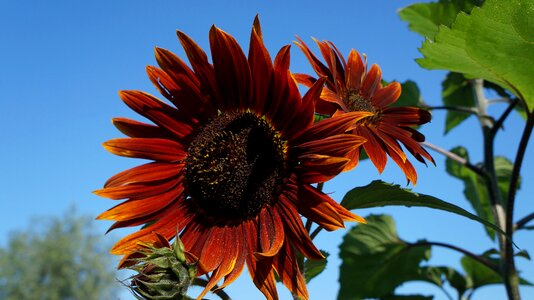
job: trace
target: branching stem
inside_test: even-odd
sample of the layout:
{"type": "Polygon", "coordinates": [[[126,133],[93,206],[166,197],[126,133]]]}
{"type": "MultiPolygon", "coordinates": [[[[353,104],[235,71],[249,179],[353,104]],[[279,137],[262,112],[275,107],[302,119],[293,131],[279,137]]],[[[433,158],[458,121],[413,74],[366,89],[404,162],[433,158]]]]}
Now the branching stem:
{"type": "Polygon", "coordinates": [[[461,112],[471,114],[477,114],[477,110],[473,108],[469,107],[459,106],[424,106],[429,110],[447,110],[461,112]]]}
{"type": "Polygon", "coordinates": [[[510,103],[499,119],[494,123],[492,128],[491,129],[490,133],[492,137],[496,137],[495,136],[498,131],[503,125],[504,122],[508,116],[518,103],[520,99],[515,99],[510,102],[510,103]]]}
{"type": "Polygon", "coordinates": [[[496,265],[488,259],[482,256],[473,253],[469,251],[451,244],[439,242],[427,241],[419,241],[415,243],[409,243],[409,247],[428,246],[437,246],[447,248],[461,253],[473,259],[489,268],[495,272],[500,273],[499,266],[496,265]]]}
{"type": "Polygon", "coordinates": [[[471,170],[477,174],[483,177],[486,177],[486,175],[482,169],[477,166],[472,164],[467,160],[465,158],[461,157],[454,153],[435,145],[428,142],[422,142],[421,144],[426,147],[435,151],[455,161],[471,170]]]}
{"type": "Polygon", "coordinates": [[[514,231],[519,230],[526,226],[531,220],[534,220],[534,212],[524,217],[518,221],[516,223],[514,226],[514,231]]]}

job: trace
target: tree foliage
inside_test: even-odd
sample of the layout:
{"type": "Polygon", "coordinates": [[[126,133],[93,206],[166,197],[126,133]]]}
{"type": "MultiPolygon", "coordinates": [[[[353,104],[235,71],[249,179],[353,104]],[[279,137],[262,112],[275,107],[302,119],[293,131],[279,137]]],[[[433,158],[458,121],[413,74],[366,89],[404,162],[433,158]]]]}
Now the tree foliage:
{"type": "Polygon", "coordinates": [[[92,227],[92,218],[85,216],[77,215],[72,209],[60,217],[51,217],[35,219],[30,222],[29,228],[23,231],[14,232],[9,236],[6,247],[0,248],[0,299],[10,300],[31,299],[53,300],[58,299],[112,299],[118,286],[114,269],[115,264],[106,250],[110,247],[102,242],[100,233],[95,233],[92,227]]]}

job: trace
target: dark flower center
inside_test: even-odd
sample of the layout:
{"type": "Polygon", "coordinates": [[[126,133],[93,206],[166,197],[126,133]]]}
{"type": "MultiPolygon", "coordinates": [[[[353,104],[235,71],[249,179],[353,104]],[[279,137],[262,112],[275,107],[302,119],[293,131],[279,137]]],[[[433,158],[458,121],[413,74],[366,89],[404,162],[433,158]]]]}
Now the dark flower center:
{"type": "Polygon", "coordinates": [[[263,119],[258,117],[252,113],[229,113],[221,114],[200,130],[189,147],[186,162],[186,182],[191,197],[207,215],[223,222],[229,222],[249,219],[257,215],[264,206],[273,204],[277,200],[280,187],[286,177],[285,144],[274,129],[263,119]]]}
{"type": "Polygon", "coordinates": [[[346,95],[344,101],[345,99],[345,104],[346,104],[350,111],[360,111],[375,112],[375,108],[372,105],[370,100],[363,97],[357,92],[353,91],[349,91],[346,95]]]}
{"type": "Polygon", "coordinates": [[[373,115],[365,118],[359,121],[357,125],[362,125],[373,126],[377,125],[381,118],[382,114],[382,110],[379,108],[375,108],[372,104],[370,100],[361,96],[358,92],[354,91],[348,91],[345,96],[344,101],[349,111],[364,111],[374,113],[373,115]]]}

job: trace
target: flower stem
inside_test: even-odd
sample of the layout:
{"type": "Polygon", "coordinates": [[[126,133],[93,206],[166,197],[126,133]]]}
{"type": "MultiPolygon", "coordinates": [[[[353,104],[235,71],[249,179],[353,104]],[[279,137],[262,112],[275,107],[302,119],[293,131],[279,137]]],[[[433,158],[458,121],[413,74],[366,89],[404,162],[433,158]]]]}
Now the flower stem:
{"type": "MultiPolygon", "coordinates": [[[[496,133],[513,108],[512,103],[498,120],[498,124],[494,123],[486,117],[487,113],[488,100],[484,96],[482,79],[476,79],[471,81],[472,88],[475,101],[478,111],[479,121],[481,125],[483,134],[484,164],[484,169],[488,176],[485,177],[489,200],[492,207],[492,211],[497,224],[503,229],[508,237],[498,234],[501,259],[500,273],[503,279],[507,293],[509,299],[516,300],[520,299],[518,286],[519,282],[513,255],[513,240],[512,236],[513,230],[513,223],[511,218],[513,213],[513,200],[507,204],[507,211],[504,210],[502,196],[498,186],[494,158],[494,145],[496,133]]],[[[509,190],[509,197],[512,192],[512,196],[515,197],[515,184],[514,191],[509,190]]],[[[516,169],[517,162],[513,164],[516,169]]],[[[513,182],[513,178],[511,178],[511,186],[513,182]]]]}
{"type": "MultiPolygon", "coordinates": [[[[222,290],[215,290],[219,287],[216,285],[210,290],[214,293],[221,299],[224,300],[231,300],[230,296],[224,291],[222,290]]],[[[193,280],[192,284],[195,285],[203,287],[206,287],[208,283],[208,281],[202,278],[198,278],[198,277],[193,280]]]]}

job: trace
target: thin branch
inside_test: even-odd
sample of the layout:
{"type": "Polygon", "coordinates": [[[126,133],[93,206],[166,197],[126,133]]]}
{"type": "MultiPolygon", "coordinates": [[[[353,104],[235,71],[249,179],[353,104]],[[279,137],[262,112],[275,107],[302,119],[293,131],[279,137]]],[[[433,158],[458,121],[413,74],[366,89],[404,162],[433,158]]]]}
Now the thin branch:
{"type": "Polygon", "coordinates": [[[473,253],[469,251],[459,247],[449,244],[440,242],[426,241],[419,241],[415,243],[409,243],[409,247],[428,246],[438,246],[454,250],[463,254],[473,259],[489,268],[495,272],[500,273],[499,267],[491,261],[484,257],[473,253]]]}
{"type": "Polygon", "coordinates": [[[517,98],[512,101],[506,109],[501,116],[493,125],[493,126],[490,131],[490,135],[495,136],[498,131],[502,126],[507,117],[519,102],[519,98],[518,100],[517,98]]]}
{"type": "Polygon", "coordinates": [[[438,289],[439,287],[441,291],[446,295],[449,300],[454,300],[454,299],[450,293],[446,290],[444,286],[438,286],[438,289]]]}
{"type": "Polygon", "coordinates": [[[524,217],[518,221],[516,223],[514,226],[514,231],[519,230],[523,228],[532,220],[534,220],[534,212],[524,217]]]}
{"type": "Polygon", "coordinates": [[[464,158],[454,153],[435,145],[428,142],[422,142],[421,144],[426,147],[433,150],[466,167],[482,177],[486,177],[487,175],[481,168],[474,165],[464,158]]]}
{"type": "Polygon", "coordinates": [[[489,105],[490,104],[501,103],[511,103],[513,100],[509,98],[503,97],[504,98],[499,98],[488,100],[489,105]]]}
{"type": "Polygon", "coordinates": [[[461,106],[424,106],[426,109],[431,110],[447,110],[461,112],[471,114],[477,114],[477,110],[473,108],[469,107],[461,106]]]}
{"type": "MultiPolygon", "coordinates": [[[[230,296],[224,291],[222,290],[217,290],[218,286],[216,285],[210,290],[214,293],[220,298],[223,300],[231,300],[230,296]]],[[[196,277],[191,284],[203,287],[206,287],[208,283],[209,282],[205,279],[196,277]]]]}

